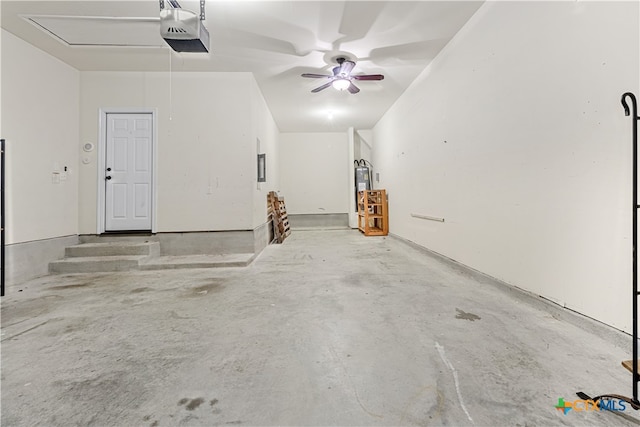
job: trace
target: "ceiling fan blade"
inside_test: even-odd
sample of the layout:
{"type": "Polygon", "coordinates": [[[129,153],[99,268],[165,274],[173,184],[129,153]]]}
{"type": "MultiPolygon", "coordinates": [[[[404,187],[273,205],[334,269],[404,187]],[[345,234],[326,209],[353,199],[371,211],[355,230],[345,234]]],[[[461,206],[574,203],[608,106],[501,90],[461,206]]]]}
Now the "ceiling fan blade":
{"type": "Polygon", "coordinates": [[[449,39],[447,38],[440,38],[402,44],[376,48],[372,50],[366,59],[377,65],[382,66],[389,64],[393,65],[399,62],[414,61],[418,60],[427,62],[433,59],[441,50],[445,46],[449,39]]]}
{"type": "Polygon", "coordinates": [[[332,78],[333,76],[319,74],[309,73],[305,73],[301,74],[302,77],[311,78],[332,78]]]}
{"type": "MultiPolygon", "coordinates": [[[[227,49],[236,48],[232,50],[238,55],[238,47],[242,50],[247,49],[267,52],[302,57],[308,55],[309,51],[298,47],[288,40],[283,40],[272,37],[247,30],[243,30],[223,25],[218,34],[218,38],[212,38],[212,43],[216,46],[219,42],[221,47],[223,44],[227,49]]],[[[220,49],[217,46],[216,50],[220,49]]]]}
{"type": "Polygon", "coordinates": [[[335,42],[335,49],[339,51],[339,45],[348,42],[363,39],[371,30],[378,20],[384,9],[388,7],[387,2],[367,1],[368,2],[350,1],[345,1],[338,33],[344,35],[335,42]]]}
{"type": "Polygon", "coordinates": [[[312,93],[316,93],[325,89],[331,86],[332,82],[329,82],[325,84],[316,88],[311,91],[312,93]]]}
{"type": "Polygon", "coordinates": [[[357,87],[356,87],[352,82],[348,88],[348,90],[351,94],[355,94],[359,92],[361,90],[357,87]]]}
{"type": "Polygon", "coordinates": [[[367,80],[382,80],[384,79],[384,75],[378,74],[374,74],[370,75],[352,75],[351,77],[356,80],[366,81],[367,80]]]}

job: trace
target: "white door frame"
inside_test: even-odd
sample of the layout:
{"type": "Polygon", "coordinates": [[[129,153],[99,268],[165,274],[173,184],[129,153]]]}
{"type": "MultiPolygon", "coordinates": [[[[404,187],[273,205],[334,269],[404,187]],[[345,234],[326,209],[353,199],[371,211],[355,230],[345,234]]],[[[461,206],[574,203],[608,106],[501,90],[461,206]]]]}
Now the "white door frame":
{"type": "Polygon", "coordinates": [[[105,188],[106,152],[107,114],[151,114],[153,123],[152,128],[152,164],[151,195],[152,199],[151,204],[151,233],[157,233],[157,178],[158,134],[157,109],[151,108],[99,108],[99,134],[98,155],[97,178],[97,234],[105,234],[105,216],[106,194],[105,188]]]}

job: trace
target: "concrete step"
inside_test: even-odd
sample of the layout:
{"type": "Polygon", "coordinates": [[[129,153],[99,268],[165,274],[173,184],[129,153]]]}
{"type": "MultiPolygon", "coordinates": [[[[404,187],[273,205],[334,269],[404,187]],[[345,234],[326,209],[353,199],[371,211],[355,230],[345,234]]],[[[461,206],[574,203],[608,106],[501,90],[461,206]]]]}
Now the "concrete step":
{"type": "Polygon", "coordinates": [[[152,270],[198,268],[235,267],[245,267],[253,260],[255,254],[249,253],[217,255],[160,256],[160,243],[156,241],[109,241],[107,242],[91,242],[67,247],[65,251],[65,259],[50,263],[49,269],[51,273],[76,273],[109,272],[140,270],[152,270]]]}
{"type": "Polygon", "coordinates": [[[151,258],[143,261],[140,266],[140,270],[184,269],[189,268],[208,268],[231,267],[244,267],[250,264],[256,254],[250,253],[243,254],[211,255],[164,256],[151,258]]]}
{"type": "Polygon", "coordinates": [[[116,234],[88,235],[80,235],[79,237],[80,243],[93,243],[116,242],[134,242],[141,243],[153,241],[158,241],[157,236],[149,233],[144,233],[124,234],[118,233],[116,234]]]}
{"type": "Polygon", "coordinates": [[[111,256],[159,256],[160,252],[160,246],[159,242],[106,242],[104,243],[86,243],[68,247],[65,250],[65,257],[88,257],[111,256]]]}
{"type": "Polygon", "coordinates": [[[73,257],[51,262],[49,266],[50,273],[81,273],[104,272],[112,272],[138,270],[142,261],[148,258],[148,256],[140,255],[128,256],[107,256],[85,257],[73,257]]]}

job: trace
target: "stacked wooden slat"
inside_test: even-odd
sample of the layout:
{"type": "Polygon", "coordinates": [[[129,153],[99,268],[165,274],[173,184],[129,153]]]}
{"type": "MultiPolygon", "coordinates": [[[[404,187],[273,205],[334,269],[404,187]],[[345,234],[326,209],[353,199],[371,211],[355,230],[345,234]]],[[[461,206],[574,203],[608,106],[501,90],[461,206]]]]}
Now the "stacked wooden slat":
{"type": "Polygon", "coordinates": [[[291,233],[290,225],[288,220],[288,216],[285,203],[284,198],[280,197],[279,200],[280,216],[285,238],[288,237],[291,233]]]}
{"type": "Polygon", "coordinates": [[[267,203],[269,220],[272,221],[273,225],[274,237],[273,242],[282,243],[291,233],[284,198],[279,196],[275,191],[267,193],[267,203]]]}

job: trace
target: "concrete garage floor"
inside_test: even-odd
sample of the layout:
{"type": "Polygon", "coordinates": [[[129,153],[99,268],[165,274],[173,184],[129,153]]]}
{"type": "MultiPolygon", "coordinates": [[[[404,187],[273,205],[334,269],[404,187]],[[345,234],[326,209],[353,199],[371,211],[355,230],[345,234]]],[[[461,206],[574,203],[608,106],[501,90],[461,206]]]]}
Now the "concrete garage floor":
{"type": "Polygon", "coordinates": [[[60,425],[133,426],[294,425],[474,425],[482,426],[569,425],[637,425],[638,414],[629,408],[624,413],[571,411],[565,415],[554,408],[560,398],[576,400],[574,392],[631,394],[631,377],[619,364],[629,357],[630,337],[527,294],[503,286],[425,254],[393,238],[365,237],[355,231],[297,231],[282,245],[270,245],[248,268],[232,268],[49,276],[10,288],[2,303],[2,426],[60,425]]]}

